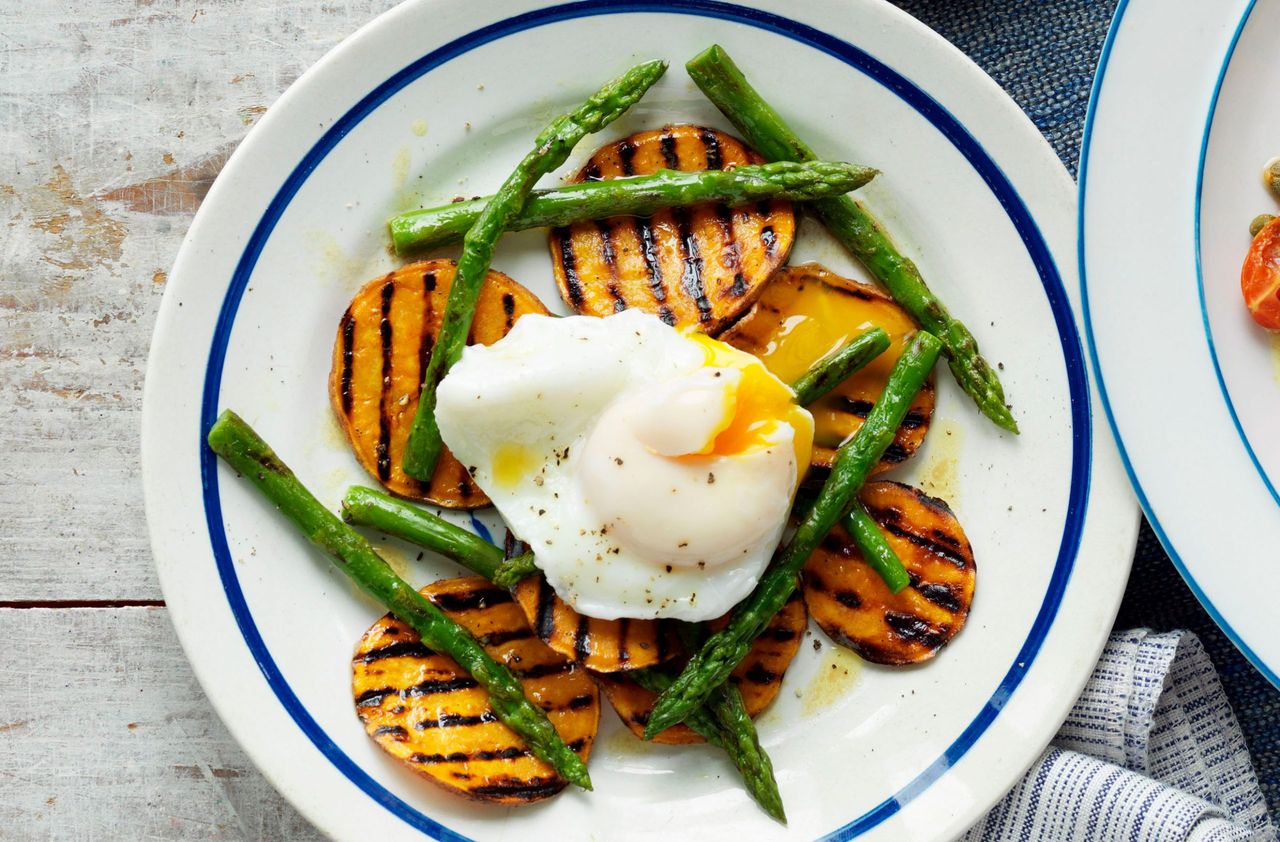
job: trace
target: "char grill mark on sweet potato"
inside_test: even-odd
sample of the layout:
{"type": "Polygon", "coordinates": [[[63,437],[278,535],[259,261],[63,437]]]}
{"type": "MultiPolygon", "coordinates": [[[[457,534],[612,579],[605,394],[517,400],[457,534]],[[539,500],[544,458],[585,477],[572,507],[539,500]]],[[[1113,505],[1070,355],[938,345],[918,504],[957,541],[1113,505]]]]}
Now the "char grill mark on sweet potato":
{"type": "MultiPolygon", "coordinates": [[[[742,694],[745,707],[751,716],[758,716],[777,696],[786,670],[797,652],[807,623],[807,613],[801,596],[796,592],[753,643],[749,653],[730,678],[742,694]]],[[[656,696],[621,674],[597,675],[597,680],[623,723],[638,736],[642,735],[656,696]]],[[[683,724],[663,731],[652,741],[665,744],[684,744],[704,741],[699,735],[683,724]]],[[[712,629],[722,627],[728,621],[726,616],[712,622],[712,629]]]]}
{"type": "MultiPolygon", "coordinates": [[[[795,235],[795,218],[789,202],[768,201],[733,210],[717,204],[659,210],[649,217],[586,221],[550,232],[553,268],[564,299],[577,312],[603,316],[635,306],[653,313],[670,324],[695,326],[708,333],[717,334],[744,312],[773,273],[784,263],[795,235]]],[[[691,171],[713,167],[720,169],[761,160],[738,140],[714,130],[685,124],[636,134],[597,150],[578,175],[578,181],[605,179],[669,169],[691,171]]]]}
{"type": "Polygon", "coordinates": [[[388,279],[381,286],[381,316],[379,328],[382,356],[382,380],[380,400],[379,431],[379,438],[375,449],[378,478],[385,484],[390,477],[391,468],[390,457],[390,417],[391,409],[387,404],[392,378],[392,351],[393,329],[391,312],[396,286],[394,280],[388,279]]]}
{"type": "Polygon", "coordinates": [[[370,650],[361,655],[357,658],[361,663],[368,664],[387,658],[410,657],[423,658],[430,657],[433,653],[423,644],[419,641],[397,641],[376,649],[370,650]]]}
{"type": "Polygon", "coordinates": [[[603,620],[580,615],[567,603],[558,596],[542,576],[533,576],[519,583],[512,592],[537,636],[555,651],[584,665],[593,672],[608,673],[648,667],[662,662],[674,653],[672,630],[665,621],[631,619],[603,620]]]}
{"type": "MultiPolygon", "coordinates": [[[[334,411],[361,464],[394,494],[456,508],[470,508],[488,503],[488,499],[477,490],[469,474],[446,450],[430,483],[423,483],[406,475],[401,468],[404,448],[417,404],[421,376],[432,351],[455,268],[450,260],[432,260],[407,265],[365,285],[355,296],[340,321],[334,347],[329,387],[334,411]]],[[[487,344],[503,337],[523,314],[548,312],[534,295],[501,273],[490,272],[481,294],[469,342],[487,344]]]]}
{"type": "MultiPolygon", "coordinates": [[[[807,626],[808,615],[803,599],[798,591],[793,594],[780,612],[773,618],[759,637],[754,641],[748,654],[730,676],[730,681],[739,687],[748,711],[753,717],[763,711],[779,693],[786,670],[799,648],[804,630],[807,626]]],[[[712,624],[713,629],[728,621],[726,617],[712,624]]]]}
{"type": "Polygon", "coordinates": [[[436,719],[424,720],[414,723],[413,728],[417,730],[426,730],[431,728],[462,727],[484,724],[498,721],[497,717],[490,711],[486,711],[481,714],[477,715],[445,714],[436,719]]]}
{"type": "Polygon", "coordinates": [[[859,496],[867,510],[878,523],[908,571],[910,583],[900,594],[891,594],[880,577],[864,562],[857,548],[840,528],[833,531],[809,560],[803,572],[804,597],[816,622],[831,638],[877,664],[911,664],[931,658],[963,628],[973,599],[976,573],[971,547],[951,509],[943,502],[907,485],[882,481],[868,484],[859,496]]]}
{"type": "Polygon", "coordinates": [[[340,412],[345,419],[351,415],[352,403],[352,392],[354,329],[354,321],[349,307],[341,321],[339,329],[341,348],[340,412]]]}
{"type": "Polygon", "coordinates": [[[561,270],[564,278],[564,284],[568,294],[568,303],[576,311],[581,310],[584,303],[582,284],[577,272],[576,259],[571,232],[567,229],[558,229],[553,233],[558,243],[561,270]]]}
{"type": "MultiPolygon", "coordinates": [[[[429,652],[412,631],[400,627],[389,614],[370,627],[358,645],[352,662],[355,709],[368,734],[380,747],[446,789],[478,799],[507,804],[526,803],[553,795],[566,785],[549,766],[532,755],[523,741],[492,713],[486,692],[448,657],[429,652]]],[[[423,589],[423,594],[483,642],[489,655],[516,671],[530,700],[542,707],[570,748],[586,759],[595,736],[599,715],[599,692],[583,668],[559,656],[530,634],[523,613],[507,593],[478,576],[441,581],[423,589]]]]}

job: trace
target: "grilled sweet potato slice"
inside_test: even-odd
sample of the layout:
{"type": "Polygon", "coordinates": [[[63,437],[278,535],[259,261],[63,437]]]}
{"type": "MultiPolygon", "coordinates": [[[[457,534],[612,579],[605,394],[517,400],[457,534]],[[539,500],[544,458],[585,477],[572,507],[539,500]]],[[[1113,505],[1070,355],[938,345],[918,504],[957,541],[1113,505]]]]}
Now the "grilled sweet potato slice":
{"type": "Polygon", "coordinates": [[[910,575],[910,585],[898,594],[892,594],[879,575],[863,561],[857,547],[840,527],[835,528],[805,565],[802,575],[804,598],[815,621],[836,642],[849,647],[870,662],[893,665],[913,664],[934,657],[964,626],[974,596],[976,569],[970,544],[948,504],[912,487],[895,482],[881,481],[866,485],[860,495],[861,502],[879,524],[910,575]]]}
{"type": "MultiPolygon", "coordinates": [[[[622,217],[582,222],[550,231],[550,246],[555,276],[564,300],[577,313],[604,316],[632,307],[655,313],[672,325],[692,325],[714,336],[749,307],[769,278],[785,262],[795,238],[796,221],[791,203],[777,200],[731,209],[717,204],[662,210],[647,218],[622,217]]],[[[597,180],[652,173],[661,169],[688,171],[725,168],[764,161],[739,140],[716,130],[690,125],[676,125],[632,135],[603,147],[591,157],[573,181],[597,180]]]]}
{"type": "MultiPolygon", "coordinates": [[[[567,783],[552,767],[530,754],[523,740],[496,718],[489,705],[487,693],[450,658],[427,650],[416,633],[390,614],[377,621],[359,641],[353,659],[353,688],[356,712],[369,735],[387,752],[446,789],[476,799],[502,804],[522,804],[541,800],[559,792],[567,783]]],[[[598,725],[600,709],[598,690],[583,668],[551,651],[533,636],[521,612],[508,593],[478,576],[439,581],[421,590],[424,595],[481,641],[490,655],[513,669],[522,681],[527,698],[544,709],[561,736],[584,761],[588,758],[598,725]]]]}
{"type": "MultiPolygon", "coordinates": [[[[355,296],[338,325],[329,384],[331,404],[362,466],[393,493],[451,508],[472,508],[490,503],[487,497],[475,486],[465,468],[445,449],[429,485],[406,475],[401,467],[404,448],[417,407],[422,373],[437,334],[456,267],[453,261],[439,259],[409,264],[365,285],[355,296]]],[[[482,288],[468,342],[472,344],[491,344],[505,335],[520,316],[529,313],[547,314],[547,309],[535,295],[502,273],[490,271],[482,288]]]]}
{"type": "Polygon", "coordinates": [[[582,616],[556,595],[544,578],[540,575],[524,579],[512,591],[530,625],[540,639],[558,653],[582,664],[596,673],[610,673],[653,666],[664,661],[678,653],[678,643],[670,626],[662,621],[634,619],[603,620],[582,616]]]}
{"type": "MultiPolygon", "coordinates": [[[[808,406],[815,419],[815,438],[811,461],[816,468],[830,468],[837,447],[855,433],[880,395],[896,361],[916,327],[908,314],[888,296],[874,287],[836,275],[816,263],[786,267],[777,273],[748,313],[720,337],[724,341],[761,358],[767,368],[785,382],[792,383],[817,362],[871,327],[881,327],[892,337],[889,349],[830,393],[808,406]]],[[[933,374],[914,400],[894,438],[874,472],[886,471],[908,459],[921,445],[932,417],[935,399],[933,374]]]]}
{"type": "MultiPolygon", "coordinates": [[[[753,717],[762,712],[777,696],[786,670],[799,648],[807,623],[807,613],[799,593],[795,593],[753,644],[747,656],[729,678],[741,691],[746,709],[753,717]]],[[[624,724],[638,736],[642,734],[657,696],[622,675],[598,675],[597,680],[624,724]]],[[[682,744],[702,742],[702,737],[684,724],[664,730],[652,742],[668,744],[682,744]]],[[[727,615],[711,623],[713,629],[722,628],[728,621],[727,615]]]]}

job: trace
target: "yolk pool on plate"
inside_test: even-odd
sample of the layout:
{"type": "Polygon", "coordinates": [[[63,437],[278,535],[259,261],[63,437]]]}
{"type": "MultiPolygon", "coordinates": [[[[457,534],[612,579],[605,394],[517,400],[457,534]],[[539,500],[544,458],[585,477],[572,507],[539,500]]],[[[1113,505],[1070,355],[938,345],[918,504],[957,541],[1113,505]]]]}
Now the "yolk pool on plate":
{"type": "Polygon", "coordinates": [[[781,380],[793,383],[814,364],[869,329],[879,326],[890,335],[891,346],[858,373],[809,407],[815,422],[814,444],[836,448],[854,432],[850,415],[837,408],[848,399],[874,403],[879,396],[897,359],[905,348],[907,338],[916,328],[909,318],[892,302],[879,299],[865,299],[816,281],[803,283],[789,307],[791,314],[769,340],[760,356],[766,367],[781,380]]]}

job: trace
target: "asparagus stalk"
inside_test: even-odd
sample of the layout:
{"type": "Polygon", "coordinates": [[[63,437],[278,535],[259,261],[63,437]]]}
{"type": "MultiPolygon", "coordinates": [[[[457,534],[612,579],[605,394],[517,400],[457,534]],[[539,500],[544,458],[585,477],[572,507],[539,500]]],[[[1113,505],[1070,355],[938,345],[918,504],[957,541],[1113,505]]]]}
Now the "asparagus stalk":
{"type": "Polygon", "coordinates": [[[585,763],[566,745],[542,709],[526,699],[519,679],[504,665],[492,659],[466,629],[454,622],[392,571],[390,567],[359,534],[322,506],[258,434],[234,412],[224,410],[208,433],[208,446],[248,480],[316,545],[328,553],[338,568],[354,580],[360,587],[418,633],[426,647],[449,656],[487,690],[493,714],[525,740],[533,754],[553,766],[560,775],[582,788],[592,789],[585,763]]]}
{"type": "MultiPolygon", "coordinates": [[[[742,765],[744,780],[750,793],[770,816],[785,824],[786,818],[770,759],[759,742],[758,734],[739,690],[733,683],[726,681],[711,692],[706,703],[706,708],[723,728],[726,751],[742,765]]],[[[677,623],[677,632],[686,651],[697,651],[707,640],[709,632],[706,622],[686,623],[677,623]]]]}
{"type": "Polygon", "coordinates": [[[526,553],[507,559],[502,550],[471,532],[429,512],[368,487],[354,486],[349,489],[342,502],[342,517],[349,524],[369,527],[441,554],[503,587],[511,587],[527,576],[538,572],[533,553],[526,553]]]}
{"type": "MultiPolygon", "coordinates": [[[[734,685],[726,683],[716,690],[707,706],[695,708],[684,723],[713,745],[724,750],[741,774],[747,793],[772,817],[785,823],[785,813],[770,759],[760,746],[754,722],[747,713],[740,693],[734,685]]],[[[660,694],[671,686],[674,679],[669,675],[656,669],[643,669],[627,673],[628,677],[652,692],[660,694]]]]}
{"type": "Polygon", "coordinates": [[[638,65],[600,89],[574,111],[556,118],[536,139],[534,149],[529,152],[486,205],[466,233],[434,348],[422,379],[420,398],[406,446],[403,466],[407,475],[429,482],[443,447],[435,415],[437,386],[462,353],[474,316],[475,304],[491,262],[497,238],[522,209],[536,181],[564,163],[577,141],[609,125],[632,105],[665,73],[666,62],[652,61],[638,65]]]}
{"type": "Polygon", "coordinates": [[[803,376],[792,384],[798,405],[807,406],[828,393],[886,350],[890,344],[889,335],[881,328],[875,327],[858,336],[835,353],[814,364],[803,376]]]}
{"type": "MultiPolygon", "coordinates": [[[[1018,433],[1017,423],[1006,404],[1003,389],[993,368],[980,354],[976,340],[964,324],[952,316],[939,298],[930,290],[917,267],[899,251],[882,226],[867,209],[847,196],[814,201],[808,208],[914,318],[923,329],[935,335],[944,344],[954,378],[985,415],[1003,429],[1018,433]]],[[[691,78],[760,153],[772,160],[808,161],[817,159],[812,149],[787,125],[779,114],[761,97],[722,48],[714,44],[685,65],[691,78]]]]}
{"type": "Polygon", "coordinates": [[[704,703],[711,692],[725,680],[749,650],[752,641],[759,635],[795,589],[800,569],[848,506],[891,441],[912,400],[925,381],[942,348],[940,341],[925,331],[916,334],[896,364],[882,394],[855,435],[839,449],[831,473],[815,501],[801,519],[796,532],[749,597],[737,606],[727,626],[712,636],[692,658],[670,688],[659,696],[645,730],[646,739],[685,719],[691,710],[704,703]]]}
{"type": "MultiPolygon", "coordinates": [[[[875,170],[851,164],[831,162],[776,162],[766,164],[741,166],[734,169],[685,172],[664,169],[647,175],[572,184],[549,190],[533,191],[522,211],[508,222],[508,230],[562,226],[583,220],[622,215],[647,216],[662,208],[714,202],[736,206],[773,198],[802,201],[841,195],[863,186],[877,174],[875,170]]],[[[461,241],[491,197],[486,197],[403,213],[388,222],[393,245],[400,256],[461,241]]]]}
{"type": "Polygon", "coordinates": [[[494,583],[502,587],[511,588],[523,579],[540,572],[534,554],[529,551],[505,560],[499,567],[491,578],[494,583]]]}
{"type": "Polygon", "coordinates": [[[850,535],[857,546],[865,562],[880,575],[893,594],[898,593],[910,584],[909,574],[896,553],[886,540],[878,525],[861,503],[855,498],[840,523],[850,535]]]}

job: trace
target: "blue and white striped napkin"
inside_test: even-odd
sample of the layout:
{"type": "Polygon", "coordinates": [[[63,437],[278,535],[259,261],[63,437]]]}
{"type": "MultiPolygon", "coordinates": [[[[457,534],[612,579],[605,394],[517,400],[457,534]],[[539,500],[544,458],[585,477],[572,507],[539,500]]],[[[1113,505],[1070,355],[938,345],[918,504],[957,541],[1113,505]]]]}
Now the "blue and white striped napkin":
{"type": "Polygon", "coordinates": [[[1141,630],[1114,633],[1089,682],[1051,746],[1003,801],[963,837],[962,842],[1059,842],[1274,842],[1280,837],[1272,824],[1239,725],[1227,701],[1214,668],[1197,637],[1189,632],[1156,633],[1141,630]]]}

